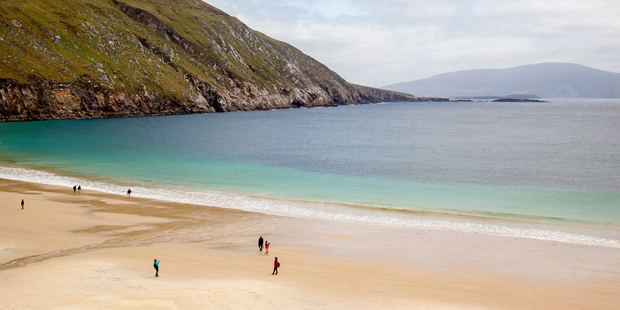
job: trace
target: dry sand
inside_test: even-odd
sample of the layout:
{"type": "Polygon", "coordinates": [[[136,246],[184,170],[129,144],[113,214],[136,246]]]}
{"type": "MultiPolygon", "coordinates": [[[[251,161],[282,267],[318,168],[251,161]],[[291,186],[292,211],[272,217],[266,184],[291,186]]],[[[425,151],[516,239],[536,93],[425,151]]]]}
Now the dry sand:
{"type": "Polygon", "coordinates": [[[240,211],[102,194],[85,190],[75,195],[71,189],[4,180],[0,180],[0,309],[264,309],[619,309],[620,302],[620,249],[576,245],[526,239],[497,237],[453,232],[412,230],[356,224],[271,216],[240,211]],[[259,234],[272,243],[269,255],[259,252],[256,245],[259,234]],[[278,276],[271,276],[274,256],[278,256],[282,265],[278,276]],[[154,278],[153,258],[161,260],[160,277],[154,278]],[[18,204],[25,199],[25,211],[18,204]]]}

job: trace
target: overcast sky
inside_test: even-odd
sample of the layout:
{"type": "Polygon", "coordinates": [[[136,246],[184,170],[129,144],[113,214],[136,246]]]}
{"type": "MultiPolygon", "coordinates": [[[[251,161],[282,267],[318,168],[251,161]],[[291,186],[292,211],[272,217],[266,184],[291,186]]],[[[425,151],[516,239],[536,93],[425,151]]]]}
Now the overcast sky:
{"type": "Polygon", "coordinates": [[[543,62],[566,62],[577,63],[609,71],[620,72],[620,0],[362,0],[205,0],[210,4],[236,17],[249,26],[274,38],[291,44],[335,71],[349,82],[375,87],[379,87],[398,82],[411,81],[446,72],[470,69],[503,68],[543,62]]]}

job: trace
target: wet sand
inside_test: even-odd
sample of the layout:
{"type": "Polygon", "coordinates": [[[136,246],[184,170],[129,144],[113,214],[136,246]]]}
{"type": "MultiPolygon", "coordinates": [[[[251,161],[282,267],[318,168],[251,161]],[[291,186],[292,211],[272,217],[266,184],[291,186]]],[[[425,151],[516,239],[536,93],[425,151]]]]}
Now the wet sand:
{"type": "Polygon", "coordinates": [[[11,309],[38,308],[89,309],[127,308],[140,309],[268,309],[617,309],[620,302],[620,249],[570,244],[528,239],[497,237],[458,232],[414,230],[348,223],[272,216],[235,210],[175,203],[92,192],[84,188],[80,194],[73,194],[72,185],[62,188],[0,179],[0,306],[11,309]],[[259,252],[256,245],[259,234],[272,244],[269,255],[259,252]],[[271,276],[274,256],[278,257],[282,265],[277,276],[271,276]],[[154,278],[153,258],[161,259],[160,278],[154,278]],[[25,210],[21,210],[20,200],[25,199],[25,210]]]}

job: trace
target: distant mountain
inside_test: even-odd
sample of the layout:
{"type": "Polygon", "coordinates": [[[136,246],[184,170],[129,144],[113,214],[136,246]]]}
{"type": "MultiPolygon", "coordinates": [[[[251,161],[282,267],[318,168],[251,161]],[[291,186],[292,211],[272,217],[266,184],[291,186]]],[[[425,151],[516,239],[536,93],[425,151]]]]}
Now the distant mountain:
{"type": "Polygon", "coordinates": [[[506,96],[520,94],[531,94],[546,98],[620,98],[620,74],[596,69],[581,65],[568,63],[543,63],[503,69],[491,69],[469,70],[446,73],[415,81],[393,84],[381,88],[423,96],[467,97],[478,96],[506,96]]]}
{"type": "Polygon", "coordinates": [[[2,0],[0,4],[0,121],[115,117],[256,110],[301,107],[331,106],[392,101],[410,101],[427,100],[410,95],[350,84],[324,65],[290,45],[253,30],[239,20],[200,0],[2,0]]]}

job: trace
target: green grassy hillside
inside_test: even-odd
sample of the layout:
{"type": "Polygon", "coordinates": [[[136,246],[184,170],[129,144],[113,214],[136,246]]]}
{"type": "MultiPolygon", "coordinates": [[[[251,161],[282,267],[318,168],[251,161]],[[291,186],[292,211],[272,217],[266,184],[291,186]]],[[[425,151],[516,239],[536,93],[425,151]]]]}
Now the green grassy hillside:
{"type": "MultiPolygon", "coordinates": [[[[313,105],[353,104],[365,101],[380,101],[376,94],[379,89],[367,94],[365,88],[353,87],[325,66],[291,46],[254,31],[235,18],[199,0],[5,0],[0,5],[0,81],[4,81],[0,86],[0,110],[5,114],[20,114],[20,119],[53,117],[54,109],[47,111],[45,115],[30,112],[32,105],[41,105],[41,100],[53,105],[56,101],[65,102],[65,110],[85,109],[91,111],[101,106],[110,105],[109,110],[119,111],[125,109],[120,102],[146,103],[139,113],[130,108],[126,115],[157,114],[158,110],[150,113],[152,103],[164,103],[168,108],[158,107],[171,113],[187,113],[191,111],[174,107],[193,103],[205,105],[194,112],[219,111],[313,105]],[[58,92],[63,91],[69,86],[71,96],[63,97],[58,92]],[[27,92],[35,92],[36,96],[24,93],[23,87],[31,86],[27,92]],[[92,91],[92,95],[80,94],[80,90],[92,91]],[[93,104],[84,106],[84,98],[93,104]],[[258,103],[261,98],[269,104],[258,103]]],[[[90,113],[91,117],[106,117],[90,113]]],[[[386,92],[379,95],[395,96],[386,92]]],[[[400,95],[412,100],[412,96],[400,95]]]]}

